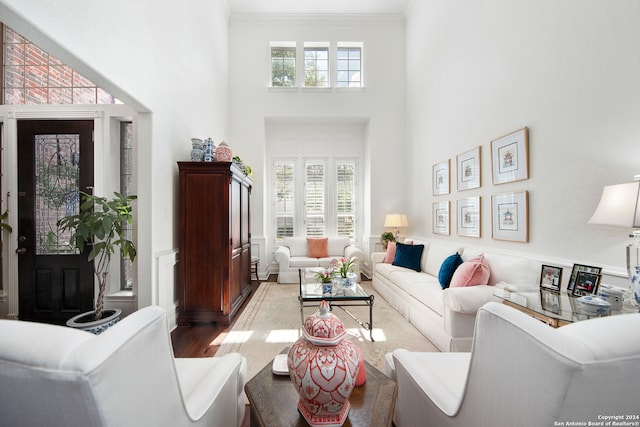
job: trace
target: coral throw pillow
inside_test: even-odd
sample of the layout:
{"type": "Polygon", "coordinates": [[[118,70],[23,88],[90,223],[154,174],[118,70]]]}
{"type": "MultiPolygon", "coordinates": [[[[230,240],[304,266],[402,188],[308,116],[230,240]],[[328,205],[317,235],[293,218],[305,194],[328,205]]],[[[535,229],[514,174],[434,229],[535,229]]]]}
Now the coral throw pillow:
{"type": "Polygon", "coordinates": [[[489,266],[484,257],[484,255],[480,255],[463,263],[454,271],[452,279],[451,277],[450,287],[461,287],[481,285],[487,285],[489,280],[490,274],[489,266]]]}
{"type": "Polygon", "coordinates": [[[395,257],[396,249],[396,242],[388,242],[386,256],[385,255],[384,263],[388,263],[390,264],[394,261],[395,257]]]}
{"type": "Polygon", "coordinates": [[[315,258],[324,258],[328,257],[328,238],[307,238],[307,253],[308,257],[315,258]]]}

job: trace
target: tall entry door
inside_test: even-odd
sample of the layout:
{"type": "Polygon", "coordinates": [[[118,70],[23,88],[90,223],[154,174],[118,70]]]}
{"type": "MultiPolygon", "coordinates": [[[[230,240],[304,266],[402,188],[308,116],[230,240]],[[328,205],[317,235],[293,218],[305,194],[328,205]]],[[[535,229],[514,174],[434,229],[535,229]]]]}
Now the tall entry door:
{"type": "Polygon", "coordinates": [[[79,253],[69,242],[70,232],[61,233],[56,225],[59,218],[79,212],[80,191],[91,193],[93,182],[93,121],[43,120],[18,120],[18,229],[11,236],[18,238],[19,312],[19,319],[50,323],[63,324],[74,315],[93,309],[94,284],[93,267],[87,260],[87,254],[79,253]]]}

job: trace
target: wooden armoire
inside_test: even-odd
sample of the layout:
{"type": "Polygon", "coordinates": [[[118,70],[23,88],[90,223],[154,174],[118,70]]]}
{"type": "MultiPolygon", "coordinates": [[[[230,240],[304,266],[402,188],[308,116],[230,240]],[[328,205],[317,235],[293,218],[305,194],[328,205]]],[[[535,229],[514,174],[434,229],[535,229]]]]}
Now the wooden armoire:
{"type": "Polygon", "coordinates": [[[230,323],[234,315],[251,292],[250,197],[252,181],[232,162],[178,162],[179,174],[179,235],[178,276],[178,324],[184,326],[196,322],[215,322],[225,325],[230,323]]]}

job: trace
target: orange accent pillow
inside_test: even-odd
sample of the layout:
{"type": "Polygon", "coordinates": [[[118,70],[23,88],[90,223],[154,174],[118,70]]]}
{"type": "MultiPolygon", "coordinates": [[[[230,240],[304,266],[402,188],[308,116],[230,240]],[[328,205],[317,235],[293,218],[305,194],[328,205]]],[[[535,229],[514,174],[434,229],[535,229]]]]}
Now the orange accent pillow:
{"type": "Polygon", "coordinates": [[[384,263],[389,263],[389,264],[393,263],[394,259],[395,259],[396,247],[396,242],[389,241],[387,245],[387,250],[386,255],[384,261],[384,263]]]}
{"type": "Polygon", "coordinates": [[[307,256],[313,258],[324,258],[328,257],[328,238],[307,238],[307,256]]]}

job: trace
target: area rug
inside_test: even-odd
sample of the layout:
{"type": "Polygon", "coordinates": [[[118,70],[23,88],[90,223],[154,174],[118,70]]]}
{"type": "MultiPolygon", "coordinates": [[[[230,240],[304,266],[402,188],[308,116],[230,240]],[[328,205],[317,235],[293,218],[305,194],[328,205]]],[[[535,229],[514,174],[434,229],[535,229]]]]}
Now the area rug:
{"type": "MultiPolygon", "coordinates": [[[[280,284],[273,282],[262,282],[229,332],[220,336],[222,343],[214,356],[220,356],[232,352],[238,352],[247,358],[248,366],[248,378],[251,378],[278,354],[293,343],[301,336],[298,294],[298,286],[280,284]]],[[[373,317],[373,343],[370,339],[369,331],[365,329],[338,308],[334,308],[333,313],[339,317],[344,323],[348,338],[362,349],[366,360],[384,373],[384,354],[398,348],[403,348],[413,351],[436,352],[437,348],[372,289],[371,281],[363,281],[362,286],[369,293],[374,294],[373,317]]],[[[349,311],[362,321],[369,321],[369,307],[348,307],[349,311]]],[[[312,307],[306,307],[304,313],[305,317],[316,312],[312,307]]]]}

